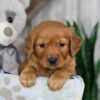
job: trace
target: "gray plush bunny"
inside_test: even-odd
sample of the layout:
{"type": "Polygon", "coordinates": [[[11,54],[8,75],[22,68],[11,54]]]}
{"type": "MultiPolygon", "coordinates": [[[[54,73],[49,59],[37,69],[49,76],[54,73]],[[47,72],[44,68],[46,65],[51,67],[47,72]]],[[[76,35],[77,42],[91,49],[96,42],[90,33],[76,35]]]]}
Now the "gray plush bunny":
{"type": "Polygon", "coordinates": [[[20,35],[25,25],[27,17],[26,14],[25,9],[29,6],[30,2],[30,0],[0,0],[0,65],[2,65],[3,71],[8,73],[17,74],[18,72],[18,67],[21,62],[23,59],[24,55],[22,47],[23,46],[22,44],[22,40],[20,35]]]}

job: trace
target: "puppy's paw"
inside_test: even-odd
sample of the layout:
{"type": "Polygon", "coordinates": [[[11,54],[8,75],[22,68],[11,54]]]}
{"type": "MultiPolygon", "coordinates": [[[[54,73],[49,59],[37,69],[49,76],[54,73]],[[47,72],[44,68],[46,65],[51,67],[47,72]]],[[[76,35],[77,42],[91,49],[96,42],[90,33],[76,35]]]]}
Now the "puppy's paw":
{"type": "Polygon", "coordinates": [[[50,89],[54,91],[59,90],[63,87],[65,80],[61,79],[62,78],[58,78],[55,76],[51,76],[49,80],[48,81],[48,85],[50,89]]]}
{"type": "Polygon", "coordinates": [[[29,72],[22,72],[20,75],[20,80],[23,86],[24,85],[26,87],[30,87],[35,84],[36,80],[36,75],[32,72],[27,73],[29,72]]]}

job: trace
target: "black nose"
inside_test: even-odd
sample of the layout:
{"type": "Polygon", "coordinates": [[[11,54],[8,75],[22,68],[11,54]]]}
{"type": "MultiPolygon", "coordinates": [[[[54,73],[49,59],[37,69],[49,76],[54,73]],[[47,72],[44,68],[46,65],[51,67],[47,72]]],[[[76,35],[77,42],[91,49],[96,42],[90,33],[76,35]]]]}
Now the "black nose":
{"type": "Polygon", "coordinates": [[[53,65],[56,64],[57,60],[57,58],[53,57],[52,57],[48,59],[49,63],[53,65]]]}

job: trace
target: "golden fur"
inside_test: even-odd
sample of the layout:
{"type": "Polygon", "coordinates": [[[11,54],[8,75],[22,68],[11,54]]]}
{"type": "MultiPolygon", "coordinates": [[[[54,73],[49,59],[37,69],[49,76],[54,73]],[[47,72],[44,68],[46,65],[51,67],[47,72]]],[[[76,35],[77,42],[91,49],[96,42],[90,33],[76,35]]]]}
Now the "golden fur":
{"type": "Polygon", "coordinates": [[[62,88],[66,80],[70,78],[71,76],[76,74],[75,68],[76,64],[75,60],[75,56],[79,50],[81,45],[81,38],[77,36],[72,28],[68,27],[61,23],[56,21],[46,21],[41,23],[32,30],[31,34],[28,35],[26,39],[25,44],[26,51],[28,55],[27,58],[23,64],[19,67],[19,71],[20,79],[21,83],[25,86],[30,87],[36,82],[36,77],[39,76],[44,76],[49,77],[48,81],[48,85],[51,90],[58,90],[62,88]],[[57,60],[56,64],[50,64],[48,60],[51,57],[55,57],[57,60]]]}

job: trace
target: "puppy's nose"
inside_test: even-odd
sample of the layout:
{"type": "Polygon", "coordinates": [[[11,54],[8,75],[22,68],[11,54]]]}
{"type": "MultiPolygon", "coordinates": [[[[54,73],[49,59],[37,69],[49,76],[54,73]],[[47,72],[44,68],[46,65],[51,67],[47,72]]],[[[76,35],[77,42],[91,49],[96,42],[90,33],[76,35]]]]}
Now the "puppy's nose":
{"type": "Polygon", "coordinates": [[[58,59],[54,57],[50,57],[48,60],[51,65],[52,63],[52,65],[56,64],[57,60],[58,59]]]}
{"type": "Polygon", "coordinates": [[[13,32],[11,28],[10,27],[6,27],[4,30],[4,34],[9,37],[11,37],[13,34],[13,32]]]}

